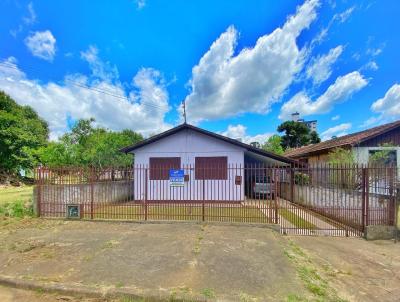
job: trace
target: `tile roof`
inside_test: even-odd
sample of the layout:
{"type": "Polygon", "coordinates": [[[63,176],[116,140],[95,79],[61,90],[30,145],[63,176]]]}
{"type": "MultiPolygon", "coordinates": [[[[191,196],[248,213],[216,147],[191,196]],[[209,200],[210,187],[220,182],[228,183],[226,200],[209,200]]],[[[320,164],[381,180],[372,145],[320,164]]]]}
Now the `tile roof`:
{"type": "Polygon", "coordinates": [[[323,142],[302,147],[293,149],[287,151],[284,155],[291,158],[301,157],[306,155],[324,150],[335,148],[337,147],[352,146],[379,135],[391,130],[395,128],[400,126],[400,120],[398,121],[386,124],[372,128],[359,132],[354,133],[337,138],[329,140],[323,142]]]}

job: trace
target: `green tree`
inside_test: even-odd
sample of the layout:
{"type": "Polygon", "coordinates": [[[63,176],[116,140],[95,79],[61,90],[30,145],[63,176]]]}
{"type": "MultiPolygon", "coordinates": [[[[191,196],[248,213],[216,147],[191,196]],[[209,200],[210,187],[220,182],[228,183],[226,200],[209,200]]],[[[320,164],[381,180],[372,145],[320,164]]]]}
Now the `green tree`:
{"type": "Polygon", "coordinates": [[[384,149],[378,150],[373,150],[369,157],[369,163],[376,165],[388,165],[388,166],[397,164],[396,163],[396,151],[395,147],[397,147],[392,143],[385,143],[378,146],[385,148],[384,149]]]}
{"type": "Polygon", "coordinates": [[[82,161],[84,164],[98,167],[111,166],[124,166],[132,164],[133,158],[130,154],[126,155],[123,153],[119,152],[119,149],[138,142],[144,138],[141,135],[131,130],[124,130],[120,132],[107,131],[107,130],[101,128],[95,130],[92,134],[87,137],[87,141],[82,147],[82,161]]]}
{"type": "Polygon", "coordinates": [[[343,168],[347,165],[351,165],[355,163],[353,151],[349,149],[338,147],[331,151],[328,155],[328,163],[332,165],[340,168],[341,169],[333,169],[328,173],[329,181],[332,184],[345,189],[354,189],[360,186],[358,174],[354,169],[349,169],[343,168]]]}
{"type": "Polygon", "coordinates": [[[96,121],[92,118],[85,120],[79,120],[71,130],[71,131],[62,136],[59,141],[50,143],[45,147],[39,150],[41,162],[45,165],[50,166],[80,166],[109,167],[124,166],[132,164],[133,156],[124,154],[118,151],[123,147],[136,143],[143,139],[141,135],[131,130],[125,130],[117,132],[108,130],[100,127],[95,128],[92,124],[96,121]]]}
{"type": "Polygon", "coordinates": [[[321,142],[321,140],[317,132],[315,131],[311,131],[309,137],[310,135],[310,143],[312,144],[316,144],[321,142]]]}
{"type": "Polygon", "coordinates": [[[78,120],[71,130],[71,132],[67,134],[66,138],[67,137],[70,139],[71,143],[76,144],[83,145],[85,144],[88,137],[95,132],[95,129],[92,124],[92,123],[96,122],[95,121],[94,117],[89,119],[82,119],[78,120]]]}
{"type": "Polygon", "coordinates": [[[331,151],[328,155],[328,162],[331,164],[353,164],[354,162],[354,155],[351,149],[346,149],[338,147],[331,151]]]}
{"type": "Polygon", "coordinates": [[[263,150],[271,152],[279,155],[283,155],[284,154],[284,150],[282,146],[282,138],[278,135],[275,134],[268,138],[268,139],[262,147],[263,150]]]}
{"type": "Polygon", "coordinates": [[[47,123],[42,119],[38,115],[31,107],[18,105],[10,96],[0,90],[0,170],[10,175],[16,175],[20,169],[32,169],[37,159],[35,151],[42,146],[46,144],[49,132],[47,123]]]}
{"type": "Polygon", "coordinates": [[[292,121],[287,121],[282,123],[282,124],[278,126],[277,131],[285,134],[281,137],[282,139],[281,144],[284,150],[286,150],[289,148],[295,148],[307,145],[313,143],[318,143],[321,141],[319,137],[317,132],[310,130],[304,123],[292,121]]]}

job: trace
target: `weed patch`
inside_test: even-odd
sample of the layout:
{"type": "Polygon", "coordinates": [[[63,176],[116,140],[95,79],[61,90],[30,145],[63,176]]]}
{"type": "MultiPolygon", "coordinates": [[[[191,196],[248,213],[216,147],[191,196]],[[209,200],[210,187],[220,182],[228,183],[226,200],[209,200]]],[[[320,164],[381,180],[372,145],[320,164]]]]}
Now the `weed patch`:
{"type": "Polygon", "coordinates": [[[120,242],[115,240],[110,240],[106,242],[105,242],[103,246],[102,245],[102,249],[110,249],[120,244],[120,242]]]}
{"type": "Polygon", "coordinates": [[[294,294],[289,294],[286,299],[286,302],[308,302],[308,300],[304,298],[294,294]]]}
{"type": "MultiPolygon", "coordinates": [[[[201,242],[204,238],[202,234],[201,234],[199,235],[198,235],[196,240],[195,245],[193,249],[193,253],[197,255],[198,254],[200,253],[201,243],[201,242]]],[[[203,225],[201,228],[201,232],[204,232],[205,231],[205,227],[203,225]]]]}
{"type": "MultiPolygon", "coordinates": [[[[303,282],[308,291],[312,294],[316,301],[333,301],[337,302],[341,301],[344,302],[345,300],[341,299],[337,294],[335,290],[329,286],[328,281],[323,278],[316,267],[311,260],[303,250],[292,241],[288,240],[288,246],[284,252],[287,257],[295,264],[298,276],[303,282]]],[[[291,302],[302,301],[308,301],[308,299],[292,294],[288,296],[286,300],[291,302]]]]}
{"type": "Polygon", "coordinates": [[[213,289],[209,288],[206,288],[202,290],[201,293],[205,298],[209,298],[210,299],[215,298],[215,293],[213,289]]]}
{"type": "Polygon", "coordinates": [[[124,284],[121,282],[117,282],[115,286],[116,288],[120,288],[124,287],[124,284]]]}
{"type": "Polygon", "coordinates": [[[239,295],[240,302],[258,302],[258,299],[247,294],[243,292],[242,291],[239,295]]]}
{"type": "Polygon", "coordinates": [[[0,216],[13,217],[18,218],[22,218],[27,216],[32,217],[33,215],[33,207],[31,202],[25,202],[21,200],[17,200],[19,201],[12,202],[8,202],[0,205],[0,216]]]}

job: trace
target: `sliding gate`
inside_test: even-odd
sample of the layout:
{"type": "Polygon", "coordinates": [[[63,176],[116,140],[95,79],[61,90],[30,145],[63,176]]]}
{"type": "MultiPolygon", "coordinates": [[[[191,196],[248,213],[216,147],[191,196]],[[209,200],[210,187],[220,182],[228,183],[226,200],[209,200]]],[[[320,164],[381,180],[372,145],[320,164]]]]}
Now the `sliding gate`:
{"type": "Polygon", "coordinates": [[[287,179],[279,183],[279,215],[280,223],[283,232],[288,234],[309,235],[347,236],[362,236],[366,227],[370,225],[396,225],[396,194],[397,175],[395,167],[350,165],[316,165],[305,167],[292,167],[283,173],[287,179]]]}

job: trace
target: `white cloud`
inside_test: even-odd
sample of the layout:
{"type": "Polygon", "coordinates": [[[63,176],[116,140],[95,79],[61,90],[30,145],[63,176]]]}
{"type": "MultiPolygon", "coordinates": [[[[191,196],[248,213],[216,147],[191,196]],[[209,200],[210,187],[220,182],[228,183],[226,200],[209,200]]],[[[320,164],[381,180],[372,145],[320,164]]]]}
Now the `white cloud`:
{"type": "Polygon", "coordinates": [[[367,70],[371,70],[375,71],[379,69],[379,67],[375,61],[370,61],[362,67],[362,69],[367,70]]]}
{"type": "Polygon", "coordinates": [[[383,43],[381,46],[375,48],[371,47],[373,48],[368,48],[366,52],[367,54],[368,55],[369,55],[373,57],[380,55],[382,53],[385,46],[383,43]]]}
{"type": "Polygon", "coordinates": [[[45,60],[52,61],[55,55],[56,50],[55,43],[56,45],[56,40],[50,31],[48,30],[41,32],[37,31],[32,34],[25,39],[25,43],[28,48],[34,56],[38,57],[45,60]]]}
{"type": "Polygon", "coordinates": [[[243,142],[245,143],[258,142],[261,144],[265,143],[269,137],[273,135],[272,133],[268,133],[260,134],[253,136],[247,135],[247,129],[248,128],[243,125],[239,124],[235,125],[229,125],[227,129],[223,132],[221,134],[228,137],[235,139],[239,139],[243,142]]]}
{"type": "Polygon", "coordinates": [[[381,115],[377,117],[371,117],[364,121],[359,127],[360,128],[366,128],[370,127],[374,125],[381,124],[384,120],[381,115]]]}
{"type": "Polygon", "coordinates": [[[238,37],[238,32],[233,26],[229,27],[211,46],[192,70],[192,77],[189,83],[191,91],[186,100],[188,121],[192,123],[207,119],[219,119],[247,112],[265,113],[269,111],[271,104],[277,101],[292,82],[295,76],[302,68],[304,61],[304,52],[297,47],[296,39],[303,30],[307,28],[316,17],[316,7],[320,4],[315,0],[309,0],[297,9],[296,14],[288,18],[285,24],[280,28],[275,29],[272,33],[260,37],[253,48],[243,49],[239,54],[234,55],[238,37]]]}
{"type": "Polygon", "coordinates": [[[91,45],[86,51],[81,51],[81,58],[88,62],[93,76],[102,80],[109,81],[115,80],[119,78],[118,70],[117,70],[116,66],[112,66],[109,62],[103,62],[98,56],[99,51],[96,46],[91,45]]]}
{"type": "Polygon", "coordinates": [[[350,123],[343,123],[336,126],[332,127],[321,133],[321,138],[323,141],[331,139],[334,136],[340,137],[348,134],[347,132],[350,128],[351,130],[352,124],[350,123]]]}
{"type": "Polygon", "coordinates": [[[334,15],[334,19],[340,21],[338,22],[343,23],[348,20],[351,15],[353,12],[355,8],[355,6],[353,6],[349,8],[348,9],[341,13],[337,14],[334,15]]]}
{"type": "Polygon", "coordinates": [[[335,48],[330,49],[330,50],[326,55],[319,56],[312,60],[310,66],[307,67],[306,72],[306,79],[312,79],[314,84],[319,84],[323,82],[329,78],[332,72],[332,66],[340,56],[343,50],[343,46],[340,45],[335,48]]]}
{"type": "Polygon", "coordinates": [[[19,103],[33,107],[49,124],[52,140],[68,131],[67,119],[68,115],[74,119],[94,117],[99,125],[115,130],[130,128],[145,135],[153,134],[167,129],[172,126],[164,122],[165,115],[170,109],[168,102],[169,97],[162,74],[157,70],[150,68],[141,68],[134,77],[128,91],[122,83],[117,79],[112,82],[93,77],[80,74],[66,75],[64,81],[59,83],[53,82],[42,83],[38,80],[29,78],[16,64],[15,60],[9,59],[4,63],[0,63],[0,89],[5,91],[19,103]]]}
{"type": "Polygon", "coordinates": [[[27,6],[28,15],[22,17],[22,22],[20,23],[16,29],[13,29],[9,31],[11,35],[15,38],[18,37],[16,36],[26,28],[24,27],[28,27],[36,23],[37,21],[37,16],[35,11],[33,7],[33,3],[31,1],[27,6]]]}
{"type": "Polygon", "coordinates": [[[394,84],[386,93],[384,97],[379,99],[372,104],[371,109],[373,112],[380,113],[382,117],[400,117],[400,84],[394,84]]]}
{"type": "Polygon", "coordinates": [[[335,23],[336,22],[343,23],[348,20],[351,15],[355,9],[355,6],[349,8],[341,13],[338,13],[333,16],[326,27],[322,28],[318,35],[312,40],[310,48],[312,49],[313,48],[315,44],[320,44],[324,41],[328,34],[331,28],[335,23]]]}
{"type": "Polygon", "coordinates": [[[381,43],[380,42],[378,46],[376,46],[376,38],[373,36],[369,36],[367,40],[366,53],[368,55],[372,57],[375,57],[381,54],[386,46],[386,44],[385,42],[381,43]]]}
{"type": "Polygon", "coordinates": [[[337,78],[334,84],[330,85],[323,95],[317,98],[314,102],[304,92],[300,92],[295,95],[287,102],[283,104],[279,118],[282,119],[286,119],[290,117],[291,113],[296,112],[300,112],[302,116],[305,116],[313,114],[321,114],[329,112],[335,104],[343,102],[350,97],[356,92],[366,86],[368,82],[357,70],[346,75],[337,78]]]}
{"type": "Polygon", "coordinates": [[[35,23],[37,19],[37,16],[35,11],[33,7],[33,4],[34,3],[30,2],[27,7],[28,12],[28,16],[24,17],[23,18],[24,23],[30,25],[35,23]]]}
{"type": "Polygon", "coordinates": [[[331,120],[334,121],[339,120],[340,119],[340,115],[336,115],[332,117],[331,120]]]}
{"type": "Polygon", "coordinates": [[[143,9],[146,5],[146,0],[137,0],[135,1],[137,9],[139,10],[143,9]]]}

